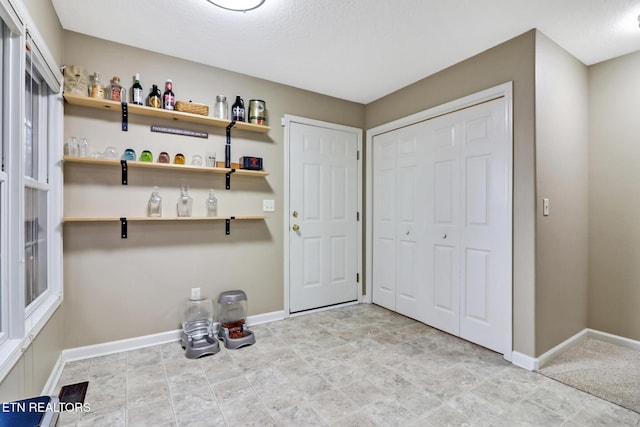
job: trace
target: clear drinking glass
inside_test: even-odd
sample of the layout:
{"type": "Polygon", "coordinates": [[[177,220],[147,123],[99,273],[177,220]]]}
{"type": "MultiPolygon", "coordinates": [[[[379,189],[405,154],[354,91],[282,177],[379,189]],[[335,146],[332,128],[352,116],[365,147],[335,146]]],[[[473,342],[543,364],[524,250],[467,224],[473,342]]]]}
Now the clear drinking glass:
{"type": "Polygon", "coordinates": [[[106,159],[117,159],[118,157],[118,153],[116,148],[112,146],[108,146],[110,147],[106,147],[103,157],[106,159]]]}
{"type": "Polygon", "coordinates": [[[78,140],[74,137],[70,137],[68,140],[67,146],[68,154],[69,156],[78,157],[79,155],[79,145],[78,140]]]}
{"type": "Polygon", "coordinates": [[[216,167],[216,153],[214,152],[209,152],[207,153],[206,154],[206,166],[209,167],[216,167]]]}
{"type": "Polygon", "coordinates": [[[79,156],[82,157],[90,157],[89,146],[89,144],[87,138],[81,138],[79,142],[79,156]]]}

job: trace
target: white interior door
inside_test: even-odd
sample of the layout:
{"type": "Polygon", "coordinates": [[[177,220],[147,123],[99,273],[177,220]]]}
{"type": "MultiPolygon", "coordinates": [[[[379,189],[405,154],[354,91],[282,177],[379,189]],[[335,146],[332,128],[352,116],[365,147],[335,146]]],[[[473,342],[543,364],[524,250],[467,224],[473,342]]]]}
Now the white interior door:
{"type": "Polygon", "coordinates": [[[289,309],[291,313],[358,300],[357,272],[358,252],[357,244],[358,212],[358,160],[357,155],[360,132],[356,131],[292,122],[289,126],[289,262],[289,309]]]}

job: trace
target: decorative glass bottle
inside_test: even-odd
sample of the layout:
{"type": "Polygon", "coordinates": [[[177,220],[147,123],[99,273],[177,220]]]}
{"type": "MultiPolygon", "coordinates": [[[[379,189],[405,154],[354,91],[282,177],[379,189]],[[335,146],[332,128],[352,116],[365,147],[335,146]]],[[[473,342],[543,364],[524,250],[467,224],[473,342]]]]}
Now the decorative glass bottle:
{"type": "Polygon", "coordinates": [[[125,88],[121,86],[120,79],[118,76],[114,76],[110,83],[110,100],[121,102],[126,100],[126,92],[125,88]]]}
{"type": "Polygon", "coordinates": [[[177,202],[177,217],[190,217],[192,214],[192,205],[193,201],[189,194],[189,185],[181,185],[181,194],[177,202]]]}
{"type": "Polygon", "coordinates": [[[99,77],[99,72],[95,72],[90,78],[91,82],[89,90],[90,90],[90,96],[94,98],[98,98],[103,99],[105,98],[105,89],[104,85],[100,82],[99,77]]]}
{"type": "Polygon", "coordinates": [[[206,216],[209,217],[216,217],[217,215],[218,202],[217,198],[213,189],[209,189],[209,196],[207,200],[206,201],[206,216]]]}
{"type": "Polygon", "coordinates": [[[184,165],[186,161],[184,155],[181,153],[177,153],[174,158],[174,164],[177,164],[184,165]]]}
{"type": "Polygon", "coordinates": [[[162,199],[159,193],[159,189],[156,185],[153,190],[150,198],[148,202],[148,217],[162,217],[162,199]]]}

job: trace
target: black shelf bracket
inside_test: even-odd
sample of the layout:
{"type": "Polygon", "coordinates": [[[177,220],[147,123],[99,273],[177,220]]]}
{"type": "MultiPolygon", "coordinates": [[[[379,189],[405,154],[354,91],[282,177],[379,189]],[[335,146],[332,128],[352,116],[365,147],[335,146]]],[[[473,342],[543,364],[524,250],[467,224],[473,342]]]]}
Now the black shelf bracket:
{"type": "Polygon", "coordinates": [[[121,237],[122,239],[126,239],[127,237],[127,219],[126,217],[122,217],[120,218],[121,230],[121,237]]]}
{"type": "Polygon", "coordinates": [[[230,235],[230,222],[235,219],[235,216],[231,216],[230,218],[225,219],[225,235],[230,235]]]}
{"type": "Polygon", "coordinates": [[[122,131],[124,132],[128,131],[128,112],[127,103],[123,101],[122,103],[121,101],[122,119],[122,131]]]}
{"type": "MultiPolygon", "coordinates": [[[[225,157],[225,168],[231,168],[231,130],[237,122],[233,119],[226,128],[226,134],[225,157]]],[[[235,169],[231,169],[231,171],[226,174],[226,189],[229,190],[230,188],[230,181],[231,173],[235,172],[235,169]]]]}
{"type": "Polygon", "coordinates": [[[122,160],[120,161],[121,165],[121,184],[124,185],[128,185],[128,169],[127,162],[126,160],[122,160]]]}
{"type": "Polygon", "coordinates": [[[235,168],[231,168],[229,172],[226,173],[226,189],[229,190],[230,188],[231,174],[235,172],[236,170],[235,168]]]}
{"type": "Polygon", "coordinates": [[[232,120],[228,126],[226,128],[226,134],[225,157],[225,168],[229,168],[231,167],[230,162],[231,164],[231,129],[235,126],[236,122],[235,120],[232,120]]]}

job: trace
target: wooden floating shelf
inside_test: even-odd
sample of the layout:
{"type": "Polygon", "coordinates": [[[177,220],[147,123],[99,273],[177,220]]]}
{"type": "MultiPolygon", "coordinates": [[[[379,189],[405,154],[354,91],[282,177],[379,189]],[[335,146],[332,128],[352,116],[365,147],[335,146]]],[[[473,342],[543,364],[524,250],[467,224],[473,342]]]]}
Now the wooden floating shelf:
{"type": "MultiPolygon", "coordinates": [[[[161,163],[134,161],[127,161],[127,167],[139,168],[162,169],[166,170],[185,171],[224,174],[231,172],[231,168],[208,167],[188,165],[161,163]]],[[[117,166],[121,165],[120,160],[96,158],[90,158],[70,156],[64,156],[64,163],[75,163],[96,165],[117,166]]],[[[235,169],[232,174],[242,176],[269,176],[268,172],[261,170],[235,169]]]]}
{"type": "MultiPolygon", "coordinates": [[[[216,127],[225,128],[231,123],[229,120],[224,120],[212,117],[189,113],[160,109],[128,103],[127,108],[129,114],[193,123],[216,127]]],[[[122,107],[120,102],[72,94],[64,94],[64,98],[69,104],[98,109],[122,112],[122,107]]],[[[234,129],[258,133],[266,133],[270,130],[269,126],[243,122],[236,122],[233,128],[234,129]]]]}
{"type": "MultiPolygon", "coordinates": [[[[242,215],[241,216],[225,217],[147,217],[126,217],[127,221],[147,222],[162,221],[168,222],[185,221],[187,222],[192,221],[213,221],[236,220],[264,220],[268,216],[242,215]]],[[[121,222],[121,217],[66,217],[62,220],[69,223],[74,222],[94,223],[99,222],[121,222]]]]}

